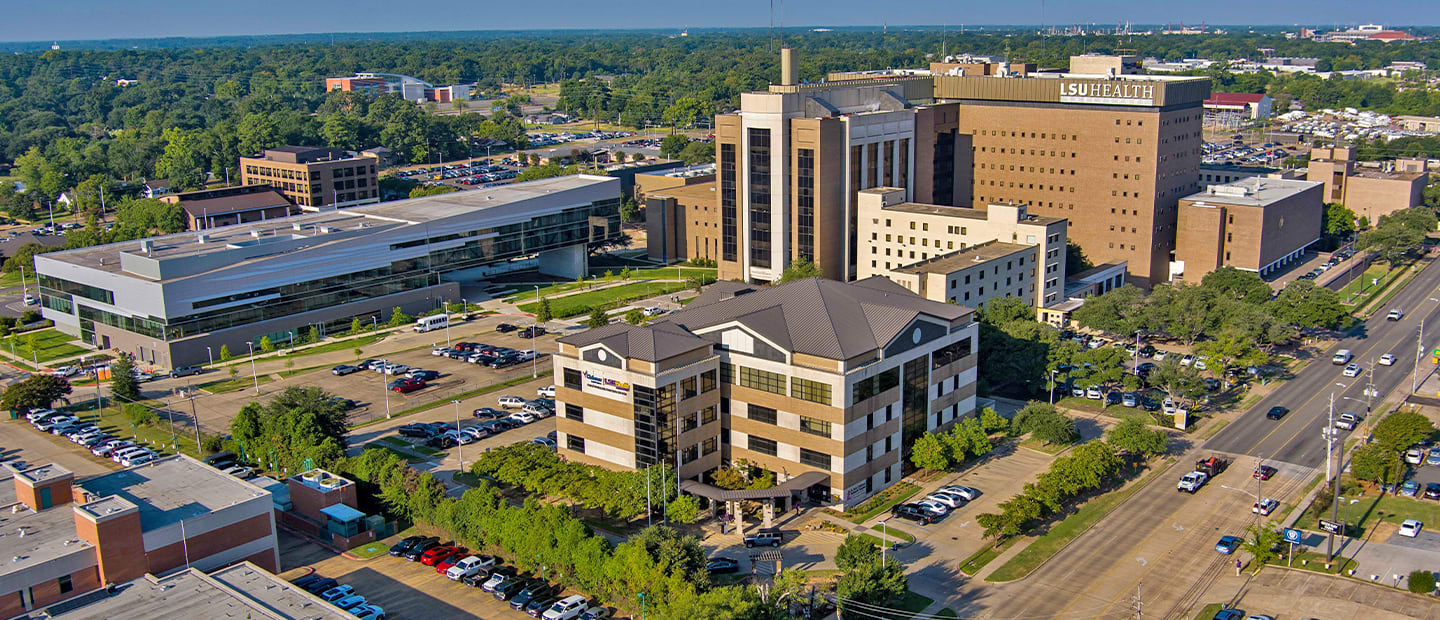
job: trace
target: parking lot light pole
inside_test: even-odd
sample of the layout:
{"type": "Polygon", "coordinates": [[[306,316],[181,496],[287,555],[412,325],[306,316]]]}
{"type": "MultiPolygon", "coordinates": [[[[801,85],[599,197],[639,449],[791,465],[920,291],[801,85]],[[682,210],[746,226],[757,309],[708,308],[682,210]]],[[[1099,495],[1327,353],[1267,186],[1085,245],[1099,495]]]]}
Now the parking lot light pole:
{"type": "Polygon", "coordinates": [[[460,401],[451,399],[451,402],[454,406],[456,417],[456,430],[457,434],[456,443],[457,453],[460,463],[457,472],[464,472],[463,447],[460,441],[459,433],[460,427],[460,409],[459,407],[460,401]]]}
{"type": "Polygon", "coordinates": [[[387,419],[391,418],[391,411],[390,402],[388,396],[390,390],[385,380],[387,376],[384,372],[384,368],[388,362],[383,358],[379,360],[381,369],[382,379],[382,389],[384,396],[386,408],[386,413],[387,419]]]}
{"type": "Polygon", "coordinates": [[[446,320],[445,324],[446,332],[446,343],[448,349],[451,345],[450,325],[449,314],[448,301],[442,301],[444,313],[446,320]]]}
{"type": "MultiPolygon", "coordinates": [[[[890,546],[889,542],[882,541],[881,551],[882,559],[882,567],[885,567],[885,549],[890,546]]],[[[878,521],[877,525],[881,527],[887,536],[889,535],[888,527],[885,526],[889,519],[888,518],[878,521]]]]}
{"type": "Polygon", "coordinates": [[[1059,369],[1050,369],[1050,375],[1049,404],[1054,405],[1054,395],[1053,393],[1056,388],[1055,377],[1059,369]]]}
{"type": "Polygon", "coordinates": [[[208,365],[213,366],[214,363],[210,345],[206,347],[207,353],[208,365]]]}
{"type": "Polygon", "coordinates": [[[256,374],[253,341],[248,341],[247,344],[249,348],[250,356],[250,360],[252,368],[252,379],[254,383],[254,388],[257,395],[259,394],[258,383],[258,374],[256,374]]]}

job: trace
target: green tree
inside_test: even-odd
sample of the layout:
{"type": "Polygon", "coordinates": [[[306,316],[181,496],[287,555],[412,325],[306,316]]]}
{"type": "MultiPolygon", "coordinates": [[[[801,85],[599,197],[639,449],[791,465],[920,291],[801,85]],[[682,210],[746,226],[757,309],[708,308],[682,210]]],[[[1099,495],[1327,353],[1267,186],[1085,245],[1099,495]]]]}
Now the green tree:
{"type": "Polygon", "coordinates": [[[849,571],[844,572],[839,578],[836,585],[836,595],[840,601],[838,606],[843,610],[851,603],[883,606],[899,598],[908,591],[908,581],[903,570],[896,561],[890,560],[883,563],[876,561],[862,564],[849,571]]]}
{"type": "Polygon", "coordinates": [[[333,395],[316,387],[290,387],[264,402],[253,401],[245,405],[231,422],[230,434],[252,458],[274,458],[276,470],[294,473],[302,468],[307,459],[316,467],[331,468],[343,458],[349,426],[343,406],[336,402],[333,395]]]}
{"type": "Polygon", "coordinates": [[[622,202],[620,212],[622,222],[627,223],[632,223],[639,220],[640,212],[639,206],[633,197],[626,197],[622,202]]]}
{"type": "Polygon", "coordinates": [[[363,328],[363,325],[358,317],[352,319],[349,332],[351,334],[357,334],[361,332],[363,328]]]}
{"type": "Polygon", "coordinates": [[[1160,362],[1156,368],[1150,373],[1146,380],[1149,385],[1161,391],[1178,403],[1193,402],[1205,394],[1205,388],[1203,380],[1193,366],[1182,365],[1176,355],[1170,355],[1160,362]]]}
{"type": "Polygon", "coordinates": [[[793,260],[784,270],[781,275],[779,282],[783,283],[807,278],[818,277],[824,277],[823,271],[808,258],[803,256],[793,260]]]}
{"type": "Polygon", "coordinates": [[[949,468],[951,464],[950,452],[944,441],[937,434],[926,432],[913,442],[910,455],[911,463],[916,467],[933,471],[943,471],[949,468]]]}
{"type": "Polygon", "coordinates": [[[696,522],[699,518],[701,513],[699,502],[694,496],[688,495],[682,495],[669,502],[668,507],[669,511],[668,518],[673,521],[678,523],[687,524],[696,522]]]}
{"type": "Polygon", "coordinates": [[[220,348],[219,354],[221,362],[226,362],[230,361],[233,357],[227,345],[223,343],[220,348]]]}
{"type": "Polygon", "coordinates": [[[1312,280],[1296,280],[1287,285],[1269,305],[1276,317],[1289,323],[1303,327],[1320,327],[1330,329],[1337,328],[1343,324],[1348,314],[1342,305],[1338,294],[1329,288],[1316,285],[1312,280]]]}
{"type": "Polygon", "coordinates": [[[133,358],[128,354],[122,352],[111,366],[111,391],[114,396],[128,402],[134,402],[141,399],[141,392],[139,382],[136,376],[133,358]]]}
{"type": "Polygon", "coordinates": [[[1108,431],[1108,442],[1116,449],[1127,453],[1144,456],[1156,455],[1165,453],[1168,437],[1164,431],[1152,428],[1141,419],[1137,417],[1128,417],[1108,431]]]}
{"type": "Polygon", "coordinates": [[[260,348],[262,352],[267,353],[275,351],[275,347],[271,339],[268,335],[262,337],[260,341],[260,348]]]}
{"type": "Polygon", "coordinates": [[[646,320],[646,316],[643,311],[638,308],[633,308],[625,313],[625,321],[632,325],[642,325],[646,320]]]}
{"type": "Polygon", "coordinates": [[[1228,388],[1231,376],[1223,371],[1236,365],[1247,366],[1258,366],[1268,361],[1268,355],[1253,345],[1252,341],[1236,333],[1226,332],[1214,339],[1201,343],[1195,347],[1195,352],[1210,359],[1211,368],[1224,377],[1225,384],[1228,388]]]}
{"type": "Polygon", "coordinates": [[[1399,482],[1404,472],[1404,465],[1398,451],[1392,450],[1379,443],[1371,443],[1356,448],[1352,454],[1350,471],[1357,479],[1370,481],[1383,484],[1393,484],[1399,482]]]}
{"type": "Polygon", "coordinates": [[[551,305],[547,297],[541,296],[535,314],[535,320],[541,323],[545,323],[553,320],[551,305]]]}
{"type": "Polygon", "coordinates": [[[1071,276],[1093,268],[1094,266],[1086,256],[1082,248],[1073,240],[1067,238],[1066,247],[1066,277],[1071,276]]]}
{"type": "Polygon", "coordinates": [[[312,325],[308,330],[307,339],[307,343],[318,343],[320,339],[319,331],[317,326],[312,325]]]}
{"type": "Polygon", "coordinates": [[[31,375],[20,381],[10,385],[0,397],[0,407],[18,412],[22,415],[34,410],[49,408],[55,401],[60,400],[72,392],[69,382],[62,377],[51,374],[40,373],[31,375]]]}
{"type": "Polygon", "coordinates": [[[392,313],[388,325],[391,327],[399,327],[414,322],[414,317],[403,312],[402,308],[400,306],[396,306],[392,309],[392,313]]]}
{"type": "Polygon", "coordinates": [[[1273,292],[1270,286],[1255,272],[1245,271],[1229,266],[1224,266],[1205,275],[1199,287],[1214,298],[1238,301],[1255,305],[1261,305],[1270,299],[1273,292]]]}
{"type": "Polygon", "coordinates": [[[983,430],[988,433],[1003,432],[1008,432],[1010,425],[1010,421],[990,407],[986,407],[981,410],[979,417],[979,422],[983,430]]]}
{"type": "Polygon", "coordinates": [[[681,152],[680,157],[687,165],[694,165],[714,162],[716,150],[714,144],[707,143],[699,141],[692,141],[681,152]]]}
{"type": "Polygon", "coordinates": [[[1054,405],[1045,402],[1035,401],[1030,401],[1020,409],[1016,413],[1011,420],[1009,427],[1010,434],[1017,436],[1030,432],[1034,420],[1044,416],[1060,415],[1054,405]]]}
{"type": "Polygon", "coordinates": [[[1407,588],[1410,592],[1418,594],[1432,594],[1436,588],[1436,577],[1433,571],[1426,569],[1412,571],[1407,578],[1407,588]]]}
{"type": "Polygon", "coordinates": [[[1057,413],[1052,415],[1043,415],[1033,417],[1027,421],[1032,437],[1041,441],[1043,445],[1056,444],[1068,444],[1073,443],[1079,439],[1079,435],[1075,428],[1074,420],[1057,413]]]}
{"type": "Polygon", "coordinates": [[[954,437],[955,445],[964,445],[964,451],[971,457],[980,457],[990,453],[994,447],[990,440],[987,432],[982,426],[981,422],[972,416],[963,420],[952,428],[949,434],[954,437]]]}
{"type": "Polygon", "coordinates": [[[1432,435],[1436,429],[1426,416],[1412,411],[1395,411],[1379,420],[1374,426],[1372,432],[1373,441],[1388,450],[1397,453],[1432,435]]]}
{"type": "Polygon", "coordinates": [[[685,149],[691,141],[688,137],[682,134],[673,133],[666,136],[661,140],[660,149],[660,156],[671,159],[679,159],[685,149]]]}
{"type": "Polygon", "coordinates": [[[1281,533],[1267,525],[1252,523],[1245,528],[1247,535],[1240,548],[1252,556],[1257,571],[1264,565],[1279,557],[1278,549],[1283,541],[1281,533]]]}
{"type": "Polygon", "coordinates": [[[1322,218],[1322,232],[1333,237],[1347,237],[1356,231],[1356,214],[1341,203],[1327,203],[1322,218]]]}
{"type": "Polygon", "coordinates": [[[1144,295],[1137,287],[1128,284],[1104,294],[1087,298],[1085,304],[1072,313],[1073,320],[1081,326],[1111,333],[1133,335],[1142,326],[1142,315],[1144,308],[1144,295]]]}
{"type": "Polygon", "coordinates": [[[846,536],[834,555],[834,562],[841,571],[849,572],[865,565],[879,562],[880,554],[873,541],[857,534],[852,533],[846,536]]]}
{"type": "Polygon", "coordinates": [[[587,327],[594,328],[602,327],[609,324],[610,320],[606,312],[603,307],[597,305],[592,308],[587,320],[587,327]]]}

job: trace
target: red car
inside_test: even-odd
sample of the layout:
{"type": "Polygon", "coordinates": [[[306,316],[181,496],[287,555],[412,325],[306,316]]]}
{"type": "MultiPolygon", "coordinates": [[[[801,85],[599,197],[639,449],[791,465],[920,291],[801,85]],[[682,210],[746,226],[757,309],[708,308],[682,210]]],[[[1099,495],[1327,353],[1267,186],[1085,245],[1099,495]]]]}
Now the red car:
{"type": "Polygon", "coordinates": [[[464,547],[456,547],[452,553],[447,557],[440,560],[434,563],[435,568],[437,573],[444,574],[448,571],[448,569],[460,560],[468,556],[468,549],[464,547]]]}
{"type": "Polygon", "coordinates": [[[1265,465],[1261,465],[1252,473],[1253,478],[1264,481],[1270,479],[1278,470],[1274,467],[1265,465]]]}
{"type": "Polygon", "coordinates": [[[425,381],[421,379],[406,379],[398,379],[390,384],[390,390],[402,393],[407,393],[427,387],[425,381]]]}
{"type": "Polygon", "coordinates": [[[427,550],[421,554],[420,560],[422,564],[433,566],[437,563],[450,557],[456,553],[457,549],[455,546],[441,545],[427,550]]]}

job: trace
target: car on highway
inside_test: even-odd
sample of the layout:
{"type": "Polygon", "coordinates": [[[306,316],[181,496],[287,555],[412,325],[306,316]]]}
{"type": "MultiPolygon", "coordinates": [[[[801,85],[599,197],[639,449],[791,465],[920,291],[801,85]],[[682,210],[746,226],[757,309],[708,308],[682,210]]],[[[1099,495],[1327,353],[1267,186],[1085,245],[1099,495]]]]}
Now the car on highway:
{"type": "Polygon", "coordinates": [[[1378,359],[1378,364],[1385,366],[1391,366],[1395,364],[1397,360],[1396,356],[1388,353],[1380,356],[1378,359]]]}
{"type": "Polygon", "coordinates": [[[1262,516],[1268,516],[1279,506],[1279,502],[1277,500],[1270,498],[1265,498],[1252,504],[1252,513],[1256,513],[1262,516]]]}
{"type": "Polygon", "coordinates": [[[1403,310],[1397,308],[1389,311],[1386,317],[1387,321],[1398,321],[1402,319],[1404,315],[1403,310]]]}
{"type": "Polygon", "coordinates": [[[1259,465],[1252,474],[1252,478],[1264,481],[1271,479],[1277,471],[1276,467],[1265,465],[1259,465]]]}
{"type": "Polygon", "coordinates": [[[1266,417],[1267,419],[1278,420],[1283,418],[1287,414],[1289,410],[1282,406],[1274,406],[1267,411],[1266,417]]]}
{"type": "Polygon", "coordinates": [[[1185,473],[1177,484],[1177,491],[1192,493],[1196,493],[1205,483],[1209,479],[1205,473],[1196,471],[1185,473]]]}
{"type": "Polygon", "coordinates": [[[1239,537],[1226,535],[1221,537],[1215,546],[1216,552],[1225,555],[1232,555],[1240,546],[1243,542],[1239,537]]]}
{"type": "Polygon", "coordinates": [[[1417,537],[1423,528],[1423,522],[1412,519],[1406,519],[1400,526],[1398,531],[1399,535],[1413,538],[1417,537]]]}
{"type": "Polygon", "coordinates": [[[1332,358],[1332,365],[1344,365],[1349,363],[1353,357],[1352,352],[1348,349],[1340,349],[1332,358]]]}
{"type": "Polygon", "coordinates": [[[1342,374],[1347,377],[1357,377],[1362,373],[1362,369],[1360,365],[1355,363],[1351,363],[1346,366],[1343,371],[1342,374]]]}
{"type": "Polygon", "coordinates": [[[1349,430],[1353,430],[1359,422],[1359,418],[1355,414],[1347,412],[1341,414],[1336,420],[1334,424],[1336,429],[1349,430]]]}

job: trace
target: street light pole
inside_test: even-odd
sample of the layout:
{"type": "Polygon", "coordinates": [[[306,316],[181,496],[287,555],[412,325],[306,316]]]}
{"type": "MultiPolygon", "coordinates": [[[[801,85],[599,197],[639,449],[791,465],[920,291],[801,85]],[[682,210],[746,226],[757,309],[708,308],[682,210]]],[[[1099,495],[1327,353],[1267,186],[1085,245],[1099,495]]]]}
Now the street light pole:
{"type": "Polygon", "coordinates": [[[254,383],[254,388],[257,395],[259,394],[258,383],[258,374],[256,373],[255,364],[253,341],[247,341],[247,345],[249,346],[250,357],[250,361],[252,368],[252,379],[254,383]]]}
{"type": "Polygon", "coordinates": [[[460,409],[459,407],[460,401],[451,399],[451,402],[454,406],[456,417],[456,426],[457,438],[456,442],[457,454],[459,458],[459,465],[458,472],[464,472],[463,447],[459,440],[460,420],[460,409]]]}
{"type": "Polygon", "coordinates": [[[390,402],[388,396],[390,390],[385,380],[386,375],[384,371],[385,367],[388,363],[385,359],[381,358],[380,363],[382,378],[382,388],[384,395],[387,419],[391,418],[391,411],[390,402]]]}
{"type": "MultiPolygon", "coordinates": [[[[1332,389],[1330,401],[1329,424],[1325,430],[1327,440],[1327,476],[1331,474],[1332,453],[1338,456],[1333,448],[1336,437],[1334,426],[1333,414],[1334,394],[1332,389]]],[[[1334,494],[1332,498],[1332,522],[1338,522],[1338,505],[1340,500],[1339,492],[1341,473],[1339,463],[1335,461],[1333,475],[1334,485],[1334,494]]],[[[1334,559],[1334,532],[1329,532],[1327,540],[1327,565],[1334,559]]]]}
{"type": "Polygon", "coordinates": [[[1049,399],[1049,404],[1054,405],[1054,395],[1053,393],[1056,388],[1055,377],[1057,370],[1052,369],[1050,372],[1049,399]]]}
{"type": "Polygon", "coordinates": [[[212,351],[210,346],[206,346],[207,353],[208,365],[213,366],[213,356],[212,351]]]}
{"type": "MultiPolygon", "coordinates": [[[[890,546],[888,542],[882,541],[881,549],[882,561],[882,567],[885,567],[885,549],[890,546]]],[[[889,519],[880,520],[877,524],[884,529],[885,534],[888,536],[888,527],[885,526],[889,519]]]]}

